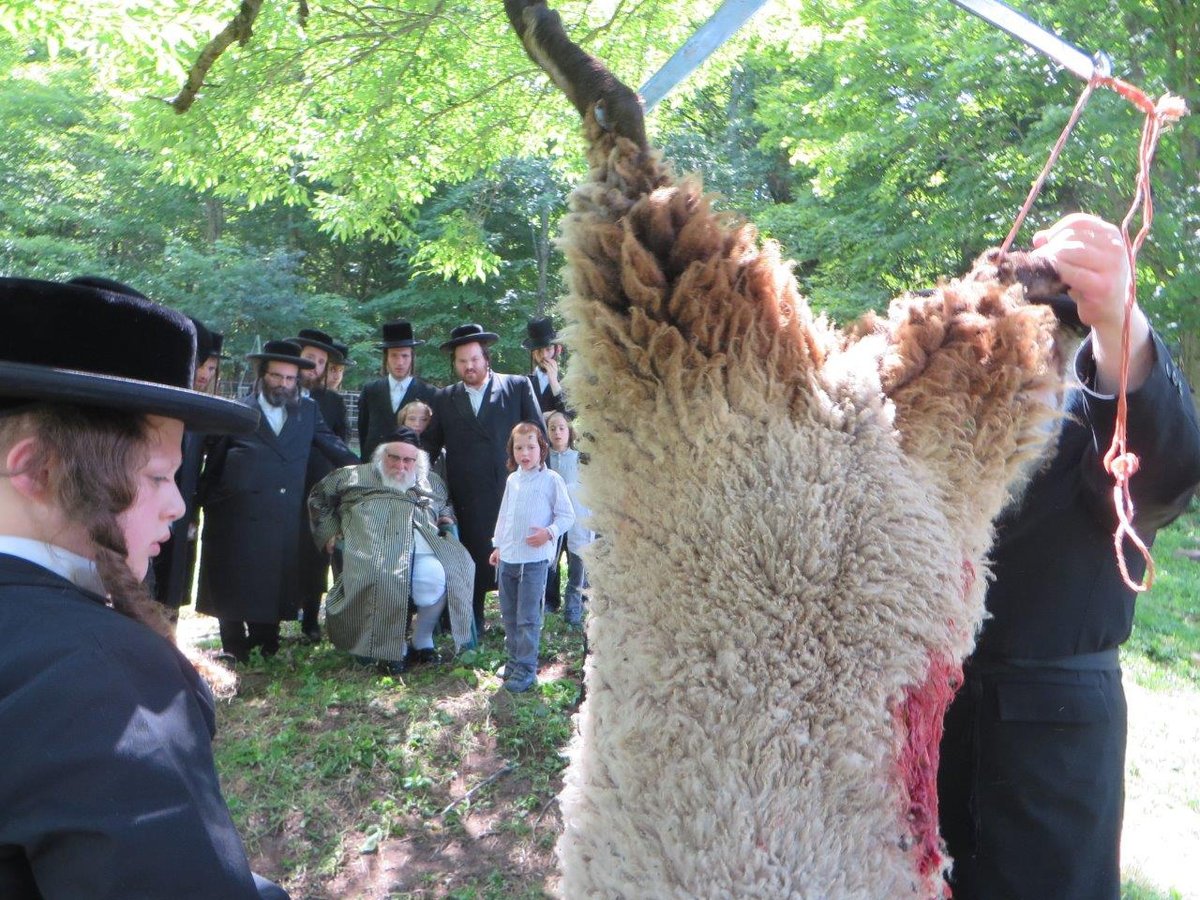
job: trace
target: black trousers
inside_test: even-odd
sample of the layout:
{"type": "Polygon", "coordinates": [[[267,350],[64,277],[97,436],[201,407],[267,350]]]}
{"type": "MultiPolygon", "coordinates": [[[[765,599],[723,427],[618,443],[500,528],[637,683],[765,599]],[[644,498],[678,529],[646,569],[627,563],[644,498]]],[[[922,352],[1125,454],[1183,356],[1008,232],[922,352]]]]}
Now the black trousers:
{"type": "Polygon", "coordinates": [[[248,661],[252,649],[257,647],[264,657],[274,656],[278,652],[280,644],[280,623],[249,623],[235,620],[219,619],[219,629],[223,650],[241,662],[248,661]]]}
{"type": "Polygon", "coordinates": [[[1127,710],[1119,669],[1083,670],[998,665],[967,666],[964,685],[946,713],[938,780],[941,834],[954,861],[950,879],[955,900],[1043,900],[1117,900],[1120,894],[1119,844],[1123,811],[1127,710]]]}

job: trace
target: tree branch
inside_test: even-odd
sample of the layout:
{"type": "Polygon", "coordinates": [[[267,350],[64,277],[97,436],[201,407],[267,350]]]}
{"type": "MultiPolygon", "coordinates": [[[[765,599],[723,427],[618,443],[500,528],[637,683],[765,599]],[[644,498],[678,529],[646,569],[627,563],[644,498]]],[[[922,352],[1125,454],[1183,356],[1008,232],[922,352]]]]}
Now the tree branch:
{"type": "Polygon", "coordinates": [[[183,114],[191,107],[209,71],[219,57],[235,40],[243,45],[248,41],[252,34],[253,24],[261,8],[263,0],[241,0],[239,11],[232,21],[215,37],[204,48],[190,70],[183,88],[177,96],[169,101],[177,113],[183,114]]]}

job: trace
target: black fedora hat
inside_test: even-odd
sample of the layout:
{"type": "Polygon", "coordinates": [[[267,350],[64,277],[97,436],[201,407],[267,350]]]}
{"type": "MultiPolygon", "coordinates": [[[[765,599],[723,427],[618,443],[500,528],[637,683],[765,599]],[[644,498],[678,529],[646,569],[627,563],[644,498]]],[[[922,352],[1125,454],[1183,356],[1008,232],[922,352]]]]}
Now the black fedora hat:
{"type": "Polygon", "coordinates": [[[212,351],[211,355],[215,356],[219,359],[227,359],[232,358],[228,355],[223,353],[223,333],[214,331],[210,331],[212,351]]]}
{"type": "Polygon", "coordinates": [[[245,359],[257,361],[276,361],[290,363],[296,365],[301,369],[310,370],[315,368],[315,363],[300,356],[302,347],[292,339],[267,341],[260,352],[247,354],[245,359]]]}
{"type": "Polygon", "coordinates": [[[288,339],[301,347],[310,346],[325,352],[332,358],[340,354],[333,339],[328,333],[315,329],[301,329],[296,337],[288,339]]]}
{"type": "Polygon", "coordinates": [[[424,345],[426,341],[419,339],[415,339],[411,323],[404,320],[394,320],[381,325],[382,341],[376,345],[376,349],[384,349],[404,347],[414,347],[424,345]]]}
{"type": "Polygon", "coordinates": [[[212,432],[250,432],[257,427],[258,411],[235,402],[191,390],[195,361],[196,331],[185,315],[151,302],[129,287],[108,281],[115,289],[97,287],[91,278],[70,284],[17,278],[0,278],[0,396],[6,409],[23,402],[50,401],[158,415],[183,421],[190,429],[212,432]]]}
{"type": "Polygon", "coordinates": [[[352,367],[356,364],[349,358],[349,348],[347,344],[334,341],[333,345],[338,353],[338,358],[332,361],[337,364],[347,367],[352,367]]]}
{"type": "Polygon", "coordinates": [[[196,332],[196,362],[197,366],[216,354],[213,349],[213,334],[204,324],[194,317],[188,316],[196,332]]]}
{"type": "Polygon", "coordinates": [[[557,343],[557,335],[552,320],[548,317],[532,318],[527,324],[527,339],[522,342],[522,347],[528,350],[540,349],[557,343]]]}
{"type": "Polygon", "coordinates": [[[480,343],[486,346],[499,340],[499,336],[494,333],[484,331],[481,325],[473,323],[458,326],[451,331],[450,339],[439,346],[441,350],[451,350],[463,344],[475,342],[480,343]]]}

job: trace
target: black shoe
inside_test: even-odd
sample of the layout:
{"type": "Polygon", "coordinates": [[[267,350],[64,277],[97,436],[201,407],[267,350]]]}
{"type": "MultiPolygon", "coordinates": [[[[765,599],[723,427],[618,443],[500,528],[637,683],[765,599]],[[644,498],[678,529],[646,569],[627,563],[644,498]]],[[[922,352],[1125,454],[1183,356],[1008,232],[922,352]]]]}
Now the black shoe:
{"type": "Polygon", "coordinates": [[[407,659],[412,665],[419,665],[432,664],[436,665],[441,663],[441,658],[436,648],[426,648],[418,649],[409,644],[407,659]]]}
{"type": "Polygon", "coordinates": [[[320,626],[316,624],[302,626],[302,637],[305,642],[315,644],[321,642],[321,631],[320,626]]]}
{"type": "Polygon", "coordinates": [[[407,669],[407,661],[402,659],[398,661],[388,660],[378,660],[377,667],[381,674],[390,675],[400,675],[405,673],[407,669]]]}

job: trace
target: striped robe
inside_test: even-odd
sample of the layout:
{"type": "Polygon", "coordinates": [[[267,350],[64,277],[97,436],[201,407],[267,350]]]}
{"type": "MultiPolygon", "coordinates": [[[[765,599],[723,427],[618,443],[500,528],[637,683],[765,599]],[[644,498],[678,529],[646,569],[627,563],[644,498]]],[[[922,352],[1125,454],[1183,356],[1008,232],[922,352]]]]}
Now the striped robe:
{"type": "Polygon", "coordinates": [[[456,648],[471,640],[474,564],[467,550],[455,538],[438,536],[436,521],[440,515],[453,515],[445,483],[433,473],[421,471],[416,489],[403,492],[385,486],[372,463],[338,469],[315,485],[308,500],[313,536],[320,547],[339,534],[344,541],[344,569],[326,597],[326,628],[333,645],[352,654],[376,659],[397,661],[405,657],[411,570],[414,547],[414,528],[419,529],[446,570],[449,614],[456,648]]]}

